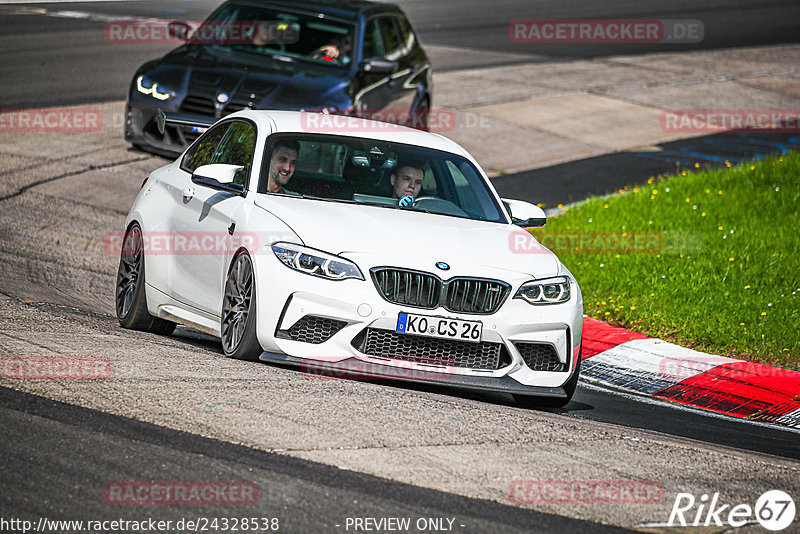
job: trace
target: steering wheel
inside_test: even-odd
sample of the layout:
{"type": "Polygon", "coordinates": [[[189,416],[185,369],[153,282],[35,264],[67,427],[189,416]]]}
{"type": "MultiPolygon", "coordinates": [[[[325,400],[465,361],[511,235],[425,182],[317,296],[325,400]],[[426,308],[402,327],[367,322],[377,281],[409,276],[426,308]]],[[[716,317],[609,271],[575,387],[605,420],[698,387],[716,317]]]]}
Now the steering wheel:
{"type": "Polygon", "coordinates": [[[424,196],[416,199],[414,206],[414,208],[439,213],[450,215],[454,215],[467,217],[469,215],[458,206],[452,202],[438,197],[428,196],[424,196]]]}

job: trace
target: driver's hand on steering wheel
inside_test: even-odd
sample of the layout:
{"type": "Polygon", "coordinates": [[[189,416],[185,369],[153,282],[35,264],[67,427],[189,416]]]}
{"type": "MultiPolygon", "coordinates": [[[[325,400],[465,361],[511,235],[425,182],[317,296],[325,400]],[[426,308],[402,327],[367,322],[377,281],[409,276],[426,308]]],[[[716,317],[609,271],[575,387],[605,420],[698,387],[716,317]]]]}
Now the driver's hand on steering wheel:
{"type": "Polygon", "coordinates": [[[325,57],[335,59],[339,57],[340,53],[339,48],[335,45],[329,44],[320,48],[313,53],[311,57],[318,58],[325,57]]]}

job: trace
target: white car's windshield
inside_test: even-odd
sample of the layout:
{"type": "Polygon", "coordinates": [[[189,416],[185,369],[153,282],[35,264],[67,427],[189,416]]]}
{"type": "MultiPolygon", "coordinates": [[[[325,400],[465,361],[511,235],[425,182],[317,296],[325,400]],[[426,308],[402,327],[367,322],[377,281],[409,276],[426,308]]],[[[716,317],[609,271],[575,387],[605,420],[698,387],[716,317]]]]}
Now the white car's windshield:
{"type": "Polygon", "coordinates": [[[472,219],[506,223],[506,218],[485,181],[473,164],[459,155],[405,144],[369,139],[327,135],[297,134],[273,135],[266,147],[258,192],[277,192],[319,199],[350,202],[396,209],[408,209],[472,219]],[[290,167],[288,160],[296,162],[290,167]]]}

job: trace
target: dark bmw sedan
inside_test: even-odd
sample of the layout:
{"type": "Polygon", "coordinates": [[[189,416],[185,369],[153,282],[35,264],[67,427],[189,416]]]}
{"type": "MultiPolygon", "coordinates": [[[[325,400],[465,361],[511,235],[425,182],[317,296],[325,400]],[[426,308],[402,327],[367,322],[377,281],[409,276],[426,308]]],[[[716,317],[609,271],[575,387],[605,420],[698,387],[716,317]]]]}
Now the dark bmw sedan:
{"type": "Polygon", "coordinates": [[[432,94],[430,62],[406,16],[396,5],[355,0],[337,0],[314,2],[232,0],[223,4],[192,32],[183,23],[172,23],[169,30],[175,35],[186,35],[185,43],[162,57],[145,63],[136,71],[130,86],[126,109],[125,140],[145,150],[170,156],[180,153],[210,125],[223,116],[244,109],[305,110],[375,118],[426,129],[432,94]]]}

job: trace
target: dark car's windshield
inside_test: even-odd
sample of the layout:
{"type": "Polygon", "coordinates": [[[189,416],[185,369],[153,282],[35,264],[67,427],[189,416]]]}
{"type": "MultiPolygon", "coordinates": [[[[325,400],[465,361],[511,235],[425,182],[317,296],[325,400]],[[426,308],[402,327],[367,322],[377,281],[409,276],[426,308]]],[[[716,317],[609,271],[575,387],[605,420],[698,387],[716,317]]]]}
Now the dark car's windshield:
{"type": "Polygon", "coordinates": [[[275,188],[268,188],[270,180],[282,182],[282,193],[310,198],[350,202],[396,209],[406,209],[479,220],[506,223],[506,219],[485,180],[473,164],[462,156],[446,152],[409,145],[372,139],[313,134],[279,134],[271,136],[266,146],[258,191],[264,193],[275,188]],[[287,166],[280,163],[282,158],[297,161],[287,180],[278,174],[283,170],[285,175],[287,166]]]}
{"type": "Polygon", "coordinates": [[[195,31],[192,41],[196,44],[206,44],[214,48],[247,53],[277,56],[287,59],[341,67],[350,64],[353,58],[354,28],[352,24],[320,18],[315,15],[248,5],[228,4],[208,19],[195,31]]]}

